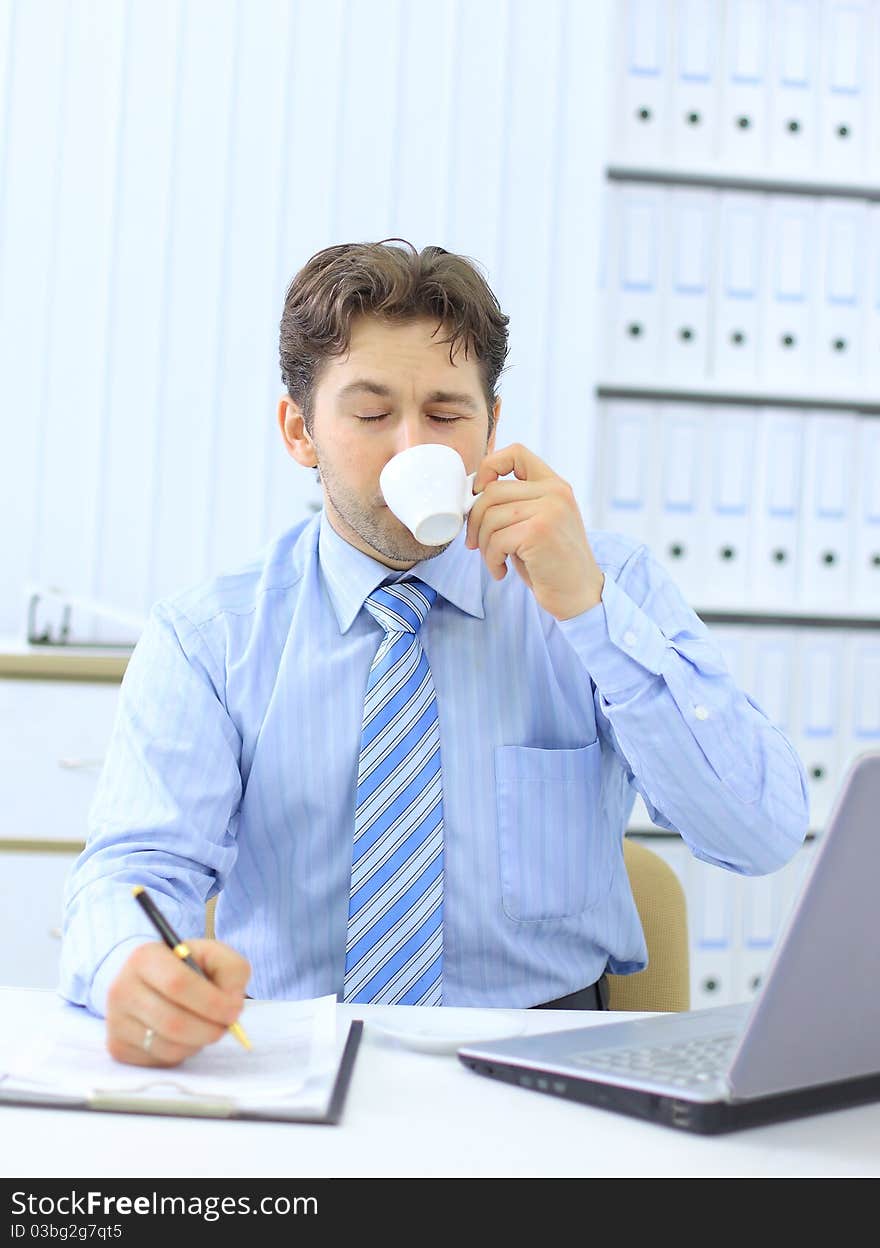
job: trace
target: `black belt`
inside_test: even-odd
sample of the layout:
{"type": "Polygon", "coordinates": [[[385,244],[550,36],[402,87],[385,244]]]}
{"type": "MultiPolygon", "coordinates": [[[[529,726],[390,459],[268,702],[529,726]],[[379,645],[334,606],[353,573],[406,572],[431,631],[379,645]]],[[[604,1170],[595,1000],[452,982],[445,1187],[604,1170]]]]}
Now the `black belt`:
{"type": "Polygon", "coordinates": [[[606,974],[604,972],[595,983],[585,988],[553,1001],[532,1007],[538,1009],[583,1010],[607,1010],[609,992],[606,974]]]}

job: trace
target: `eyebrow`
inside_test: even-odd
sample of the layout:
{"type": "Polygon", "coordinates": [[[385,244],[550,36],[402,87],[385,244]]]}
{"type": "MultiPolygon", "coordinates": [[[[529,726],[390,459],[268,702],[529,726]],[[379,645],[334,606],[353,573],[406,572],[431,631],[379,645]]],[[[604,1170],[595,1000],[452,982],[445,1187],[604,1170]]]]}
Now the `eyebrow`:
{"type": "MultiPolygon", "coordinates": [[[[341,400],[355,393],[362,392],[368,392],[383,397],[391,397],[395,393],[391,387],[363,377],[349,383],[340,390],[337,395],[337,400],[341,400]]],[[[452,403],[464,406],[475,412],[480,411],[480,406],[474,398],[468,393],[443,390],[435,390],[426,395],[426,402],[452,403]]]]}

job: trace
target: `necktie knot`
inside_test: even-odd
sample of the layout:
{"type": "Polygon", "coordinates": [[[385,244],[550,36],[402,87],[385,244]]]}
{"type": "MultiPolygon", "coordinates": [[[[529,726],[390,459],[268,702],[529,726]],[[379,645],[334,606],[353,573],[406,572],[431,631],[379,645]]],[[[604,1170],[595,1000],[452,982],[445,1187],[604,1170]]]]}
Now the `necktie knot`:
{"type": "Polygon", "coordinates": [[[363,605],[387,633],[418,633],[437,595],[437,591],[416,578],[377,587],[366,599],[363,605]]]}

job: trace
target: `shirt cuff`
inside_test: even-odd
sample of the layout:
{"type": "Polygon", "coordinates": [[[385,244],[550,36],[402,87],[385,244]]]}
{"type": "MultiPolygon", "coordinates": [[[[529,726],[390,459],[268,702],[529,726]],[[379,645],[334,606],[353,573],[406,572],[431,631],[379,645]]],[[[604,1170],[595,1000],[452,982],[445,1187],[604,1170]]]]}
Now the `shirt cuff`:
{"type": "Polygon", "coordinates": [[[650,682],[650,678],[661,674],[668,642],[658,625],[611,579],[606,575],[600,603],[581,615],[556,622],[604,697],[614,700],[632,693],[650,682]]]}

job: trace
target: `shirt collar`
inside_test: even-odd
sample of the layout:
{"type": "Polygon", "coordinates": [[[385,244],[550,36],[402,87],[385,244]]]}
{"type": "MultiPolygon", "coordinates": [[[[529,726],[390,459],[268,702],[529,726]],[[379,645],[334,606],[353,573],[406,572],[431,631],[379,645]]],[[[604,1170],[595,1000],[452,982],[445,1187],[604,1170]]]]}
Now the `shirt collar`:
{"type": "Polygon", "coordinates": [[[326,511],[321,512],[318,541],[318,562],[342,634],[348,631],[370,593],[385,580],[398,580],[406,576],[417,577],[448,601],[471,616],[483,619],[481,556],[479,550],[469,550],[464,546],[466,530],[464,526],[450,545],[437,556],[420,562],[404,572],[391,569],[353,546],[338,534],[328,520],[326,511]]]}

